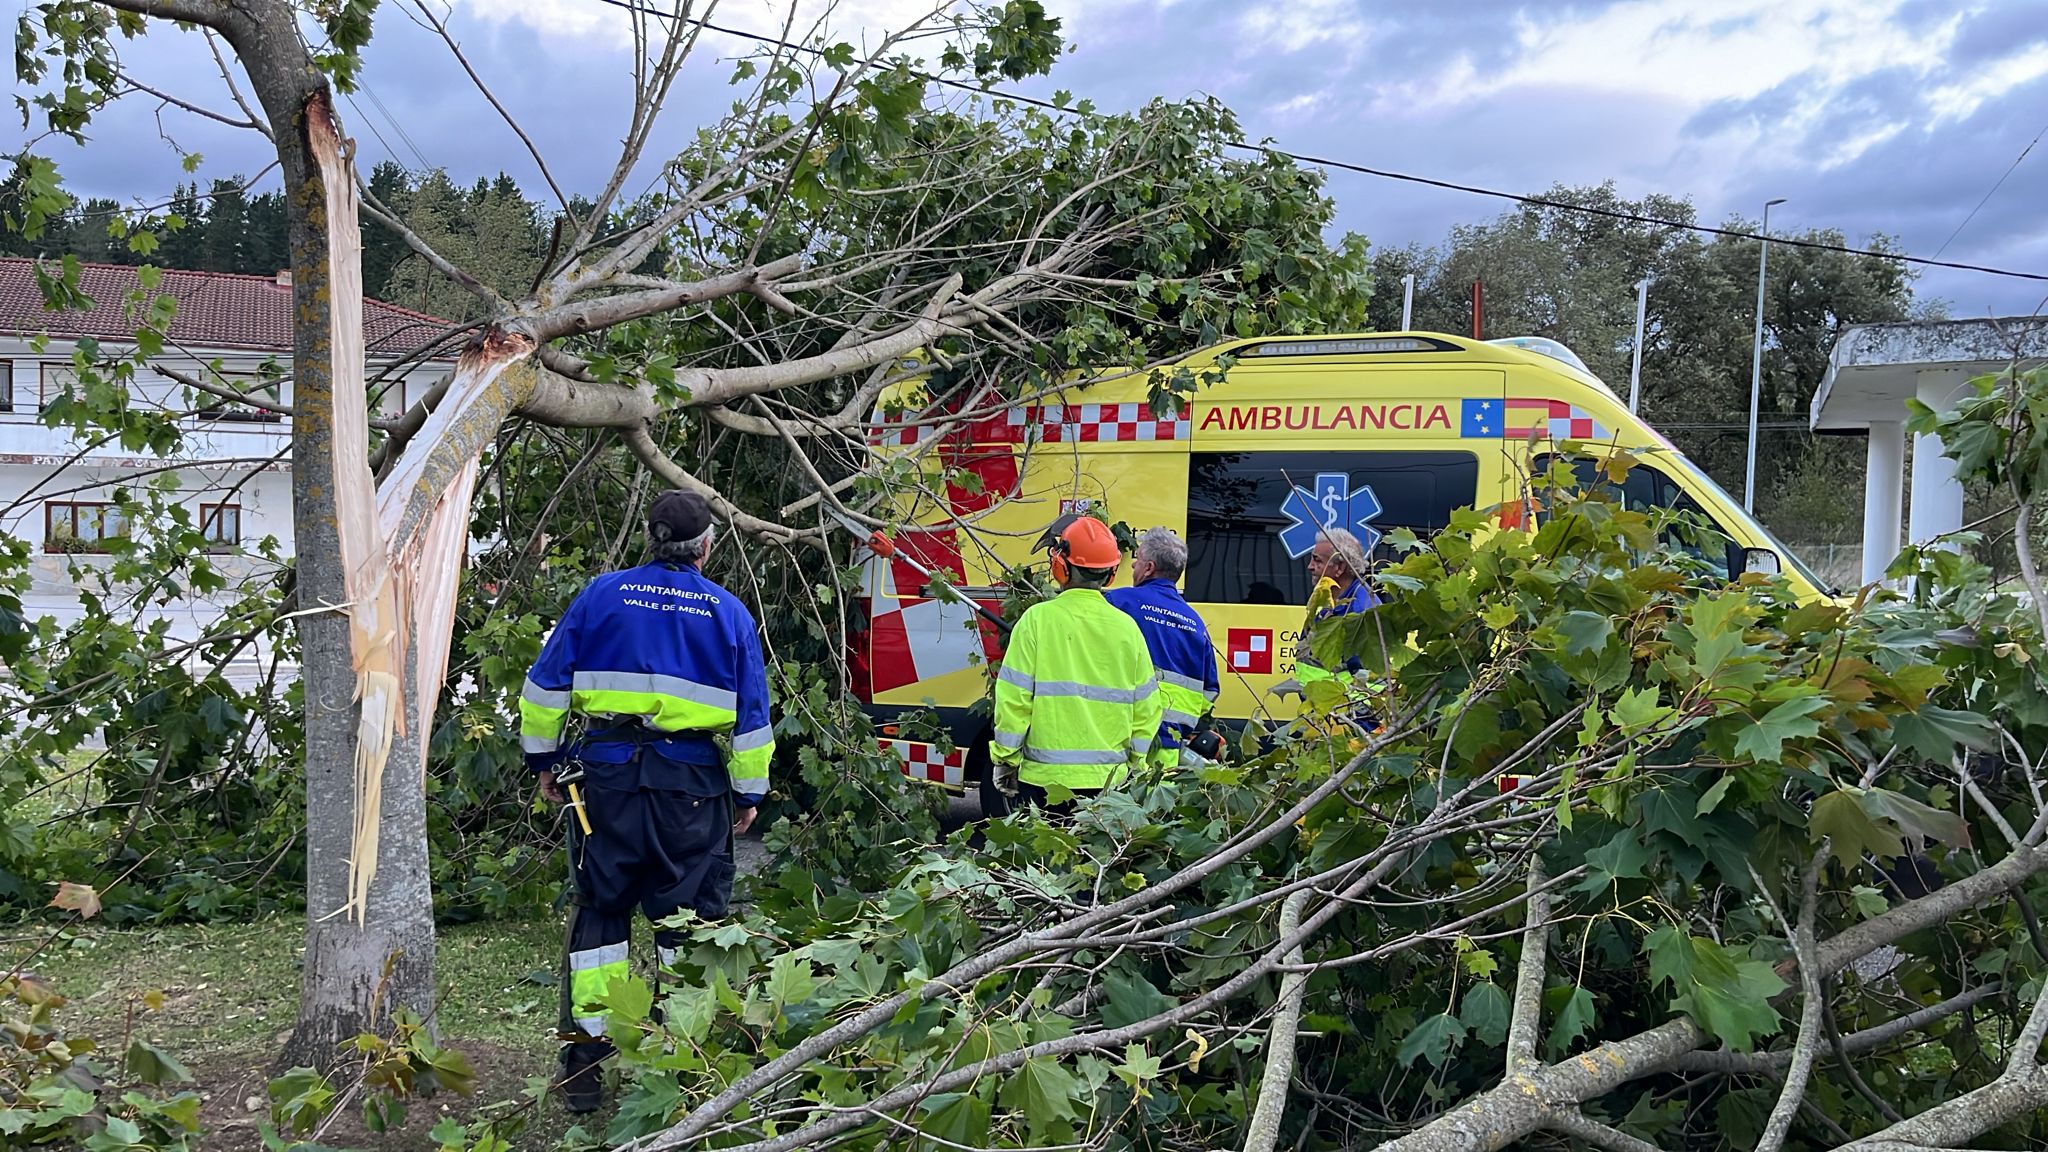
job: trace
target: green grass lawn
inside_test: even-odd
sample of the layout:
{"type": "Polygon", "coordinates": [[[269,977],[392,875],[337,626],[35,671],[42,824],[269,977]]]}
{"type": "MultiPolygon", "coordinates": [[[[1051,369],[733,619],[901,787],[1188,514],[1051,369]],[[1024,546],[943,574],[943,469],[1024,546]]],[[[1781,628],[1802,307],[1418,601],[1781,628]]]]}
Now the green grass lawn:
{"type": "MultiPolygon", "coordinates": [[[[67,1033],[91,1037],[102,1050],[117,1051],[127,1035],[145,1039],[190,1067],[207,1102],[208,1133],[203,1148],[258,1148],[253,1125],[264,1114],[247,1103],[262,1095],[264,1079],[296,1016],[303,919],[281,917],[260,922],[107,930],[91,925],[45,949],[26,967],[69,1000],[61,1015],[67,1033]]],[[[518,1097],[528,1078],[555,1070],[557,997],[554,970],[561,948],[561,924],[550,918],[453,926],[441,930],[437,953],[440,1042],[467,1054],[478,1067],[480,1090],[474,1099],[427,1101],[403,1133],[372,1138],[350,1122],[325,1141],[333,1146],[376,1149],[432,1148],[424,1133],[436,1112],[465,1115],[469,1108],[518,1097]]],[[[519,1148],[549,1148],[568,1122],[552,1102],[538,1125],[518,1142],[519,1148]]],[[[12,927],[0,956],[9,966],[40,938],[25,924],[12,927]]]]}
{"type": "MultiPolygon", "coordinates": [[[[212,1058],[268,1059],[291,1027],[297,1002],[304,922],[293,916],[260,922],[84,932],[45,951],[32,966],[72,1001],[68,1013],[81,1031],[117,1038],[133,1011],[136,1031],[168,1051],[202,1061],[212,1058]],[[143,1004],[149,992],[163,993],[163,1008],[152,1013],[143,1004]]],[[[544,1053],[552,1051],[556,1012],[554,969],[560,951],[561,927],[552,920],[533,920],[462,925],[442,930],[437,951],[437,980],[441,993],[438,1025],[443,1037],[544,1053]]]]}

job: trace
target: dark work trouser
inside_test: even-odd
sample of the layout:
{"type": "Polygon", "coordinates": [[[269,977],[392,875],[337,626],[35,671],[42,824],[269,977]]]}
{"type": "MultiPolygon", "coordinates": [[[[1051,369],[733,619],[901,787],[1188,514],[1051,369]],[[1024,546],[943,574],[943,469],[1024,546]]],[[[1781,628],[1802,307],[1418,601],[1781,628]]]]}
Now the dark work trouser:
{"type": "MultiPolygon", "coordinates": [[[[711,920],[728,911],[734,874],[731,829],[733,814],[722,768],[689,771],[676,789],[618,788],[587,778],[581,789],[592,832],[583,838],[571,819],[570,849],[575,881],[575,904],[569,920],[561,1025],[564,1038],[595,1038],[604,1035],[605,1017],[601,999],[613,980],[629,974],[627,951],[633,912],[637,906],[654,924],[685,908],[711,920]]],[[[670,967],[685,937],[680,932],[657,928],[655,939],[661,967],[670,967]]]]}

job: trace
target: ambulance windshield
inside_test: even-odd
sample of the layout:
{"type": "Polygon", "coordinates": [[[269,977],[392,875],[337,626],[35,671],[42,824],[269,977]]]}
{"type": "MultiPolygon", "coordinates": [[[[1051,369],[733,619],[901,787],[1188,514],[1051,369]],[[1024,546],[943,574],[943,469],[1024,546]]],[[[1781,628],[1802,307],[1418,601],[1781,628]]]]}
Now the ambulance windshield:
{"type": "Polygon", "coordinates": [[[1674,451],[1660,457],[1682,471],[1701,486],[1718,495],[1733,516],[1739,517],[1785,561],[1815,588],[1830,595],[1836,594],[1836,589],[1805,564],[1797,554],[1780,540],[1754,515],[1742,509],[1741,503],[1731,496],[1704,471],[1682,453],[1674,451]]]}

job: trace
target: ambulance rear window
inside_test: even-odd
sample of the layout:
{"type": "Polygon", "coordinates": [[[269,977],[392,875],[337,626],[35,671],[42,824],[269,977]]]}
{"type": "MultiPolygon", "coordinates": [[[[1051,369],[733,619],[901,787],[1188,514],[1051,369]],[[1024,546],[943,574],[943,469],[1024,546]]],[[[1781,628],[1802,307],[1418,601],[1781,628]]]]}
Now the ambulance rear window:
{"type": "MultiPolygon", "coordinates": [[[[1188,526],[1189,563],[1184,594],[1194,603],[1305,605],[1312,586],[1304,564],[1319,529],[1332,525],[1348,527],[1366,544],[1402,526],[1426,535],[1447,526],[1452,510],[1475,504],[1479,462],[1472,452],[1434,451],[1197,452],[1190,455],[1188,526]]],[[[1384,559],[1389,549],[1381,545],[1377,558],[1384,559]]]]}

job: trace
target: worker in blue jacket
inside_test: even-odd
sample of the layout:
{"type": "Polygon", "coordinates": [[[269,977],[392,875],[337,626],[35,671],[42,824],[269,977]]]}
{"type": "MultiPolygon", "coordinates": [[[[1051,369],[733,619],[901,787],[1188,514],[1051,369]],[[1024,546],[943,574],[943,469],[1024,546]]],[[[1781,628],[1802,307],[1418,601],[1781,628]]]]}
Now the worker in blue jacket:
{"type": "Polygon", "coordinates": [[[1211,710],[1220,686],[1215,652],[1205,622],[1187,603],[1177,585],[1187,566],[1187,545],[1169,528],[1155,526],[1139,536],[1132,563],[1132,587],[1105,592],[1106,600],[1136,620],[1153,660],[1163,710],[1162,723],[1151,755],[1155,766],[1175,765],[1195,725],[1211,710]]]}
{"type": "MultiPolygon", "coordinates": [[[[520,700],[522,749],[546,799],[565,802],[558,776],[580,768],[585,836],[571,838],[576,897],[570,920],[563,1011],[563,1090],[570,1111],[593,1111],[602,1104],[601,1061],[611,1054],[601,999],[614,979],[628,975],[627,948],[634,906],[656,923],[685,908],[709,919],[726,914],[734,875],[732,838],[747,831],[767,790],[774,746],[767,681],[755,620],[738,598],[699,571],[715,537],[710,506],[695,492],[669,491],[656,498],[649,516],[650,561],[642,566],[599,576],[570,604],[529,673],[520,700]],[[589,718],[586,734],[566,748],[562,738],[572,712],[589,718]]],[[[670,968],[684,935],[659,928],[654,935],[662,969],[670,968]]]]}

